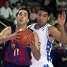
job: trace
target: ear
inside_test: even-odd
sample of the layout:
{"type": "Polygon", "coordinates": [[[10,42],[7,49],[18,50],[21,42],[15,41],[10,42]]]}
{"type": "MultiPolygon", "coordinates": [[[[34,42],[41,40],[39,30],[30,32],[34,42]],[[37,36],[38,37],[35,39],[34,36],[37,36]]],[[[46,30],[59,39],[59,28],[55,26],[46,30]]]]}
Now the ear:
{"type": "Polygon", "coordinates": [[[48,20],[49,22],[50,17],[49,15],[48,20]]]}
{"type": "Polygon", "coordinates": [[[26,21],[29,22],[29,19],[26,21]]]}

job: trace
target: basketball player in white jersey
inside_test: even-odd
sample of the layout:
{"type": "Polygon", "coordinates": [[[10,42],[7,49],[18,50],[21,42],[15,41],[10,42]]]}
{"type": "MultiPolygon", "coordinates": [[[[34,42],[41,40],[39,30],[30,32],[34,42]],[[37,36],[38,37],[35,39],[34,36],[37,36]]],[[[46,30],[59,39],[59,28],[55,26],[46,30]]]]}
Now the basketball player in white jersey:
{"type": "MultiPolygon", "coordinates": [[[[66,18],[66,13],[64,12],[62,12],[61,17],[59,14],[58,19],[58,23],[60,27],[61,31],[60,34],[58,30],[58,29],[54,27],[47,23],[50,18],[50,12],[48,8],[46,7],[42,8],[44,7],[40,8],[37,16],[37,23],[35,23],[28,26],[37,33],[39,37],[39,41],[40,45],[38,46],[40,46],[40,50],[41,56],[39,61],[36,61],[34,58],[34,57],[32,57],[32,61],[32,65],[29,67],[53,67],[52,62],[50,55],[52,44],[54,40],[55,39],[63,44],[66,44],[67,39],[66,38],[66,33],[64,29],[64,26],[66,18]]],[[[34,55],[32,53],[32,56],[34,55]]]]}

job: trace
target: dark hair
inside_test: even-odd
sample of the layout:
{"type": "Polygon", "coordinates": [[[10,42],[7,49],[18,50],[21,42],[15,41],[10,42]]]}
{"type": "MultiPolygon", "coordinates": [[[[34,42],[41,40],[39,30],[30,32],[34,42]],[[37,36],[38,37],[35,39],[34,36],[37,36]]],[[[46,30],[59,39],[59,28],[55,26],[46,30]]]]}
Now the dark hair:
{"type": "Polygon", "coordinates": [[[43,11],[47,12],[50,17],[50,9],[48,7],[44,6],[42,7],[40,7],[39,12],[40,10],[43,11]]]}
{"type": "Polygon", "coordinates": [[[30,18],[30,13],[28,9],[26,8],[28,7],[21,7],[17,13],[16,12],[16,16],[17,16],[20,10],[26,10],[28,13],[28,18],[30,18]]]}
{"type": "Polygon", "coordinates": [[[31,10],[36,7],[32,6],[31,9],[31,10]]]}
{"type": "Polygon", "coordinates": [[[10,1],[9,0],[5,0],[4,3],[7,2],[9,2],[10,5],[10,1]]]}
{"type": "Polygon", "coordinates": [[[19,3],[20,5],[22,4],[18,1],[17,0],[16,5],[19,3]]]}

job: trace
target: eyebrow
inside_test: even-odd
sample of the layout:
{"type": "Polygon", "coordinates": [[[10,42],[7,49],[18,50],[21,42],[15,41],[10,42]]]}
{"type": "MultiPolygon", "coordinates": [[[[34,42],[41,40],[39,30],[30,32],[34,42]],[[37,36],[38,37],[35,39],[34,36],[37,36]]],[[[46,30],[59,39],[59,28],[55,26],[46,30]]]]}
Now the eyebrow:
{"type": "MultiPolygon", "coordinates": [[[[18,12],[21,13],[23,12],[18,12]]],[[[23,13],[26,14],[28,13],[23,13]]]]}
{"type": "MultiPolygon", "coordinates": [[[[43,15],[49,15],[47,14],[49,13],[45,14],[43,15]]],[[[41,12],[38,13],[41,14],[41,12]]]]}

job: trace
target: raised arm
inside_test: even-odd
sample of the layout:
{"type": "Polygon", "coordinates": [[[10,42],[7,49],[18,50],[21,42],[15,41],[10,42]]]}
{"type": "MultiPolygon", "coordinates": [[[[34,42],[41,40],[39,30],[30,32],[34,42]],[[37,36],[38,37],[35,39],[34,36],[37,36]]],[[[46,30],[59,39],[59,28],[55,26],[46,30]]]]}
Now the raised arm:
{"type": "Polygon", "coordinates": [[[60,29],[60,34],[57,28],[53,27],[50,28],[51,33],[54,38],[58,41],[63,44],[66,44],[67,42],[67,38],[66,33],[64,27],[65,22],[66,18],[66,13],[63,11],[61,15],[58,16],[58,22],[60,29]]]}
{"type": "Polygon", "coordinates": [[[58,23],[60,26],[60,30],[61,32],[60,41],[63,45],[64,44],[67,42],[67,40],[66,36],[67,38],[66,33],[64,27],[65,22],[66,18],[66,14],[65,11],[63,11],[61,17],[59,14],[58,19],[58,23]]]}

